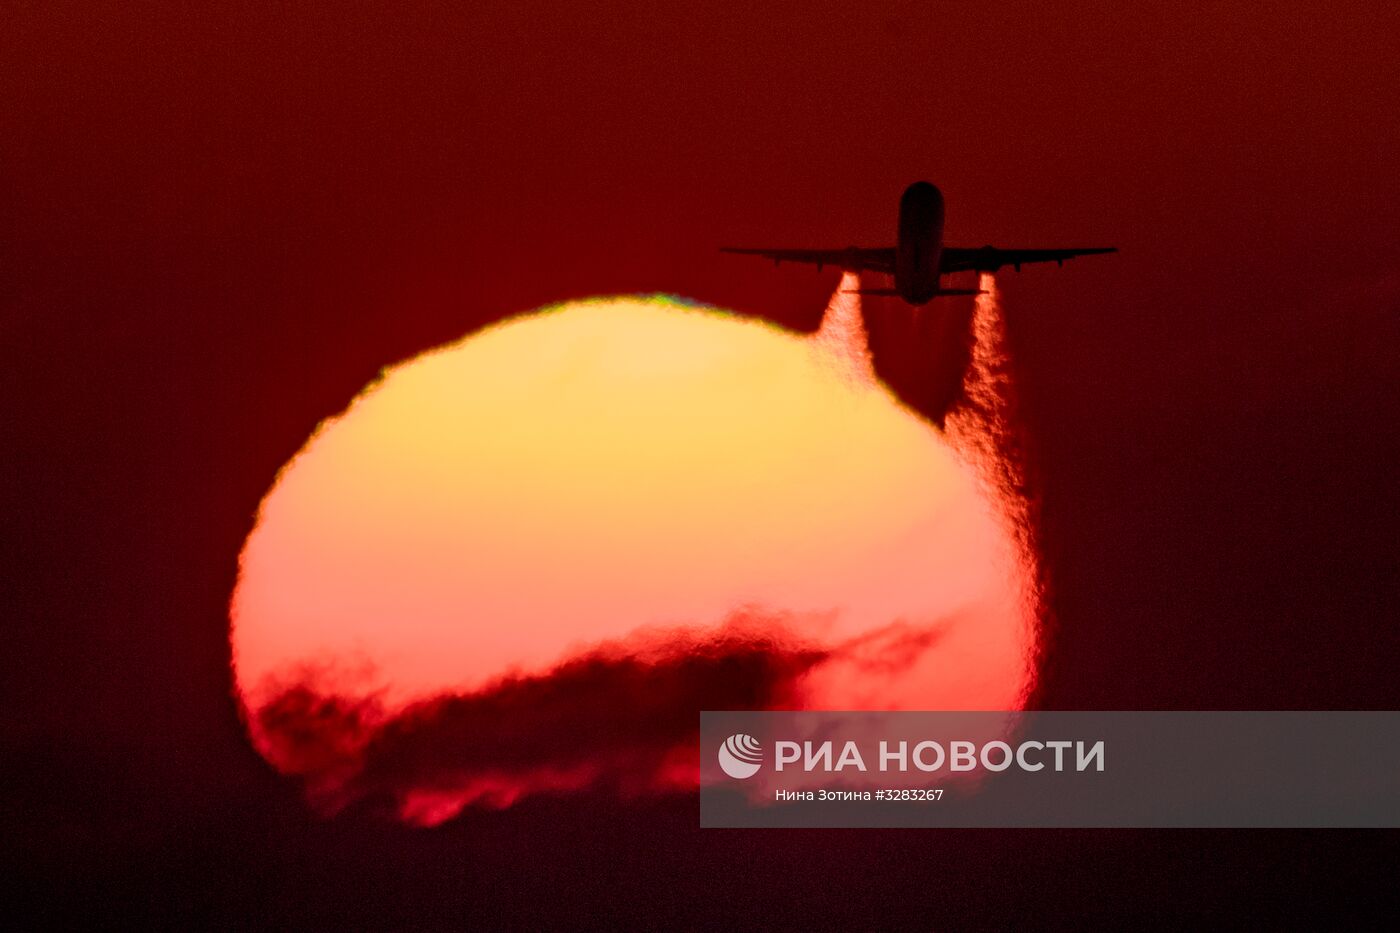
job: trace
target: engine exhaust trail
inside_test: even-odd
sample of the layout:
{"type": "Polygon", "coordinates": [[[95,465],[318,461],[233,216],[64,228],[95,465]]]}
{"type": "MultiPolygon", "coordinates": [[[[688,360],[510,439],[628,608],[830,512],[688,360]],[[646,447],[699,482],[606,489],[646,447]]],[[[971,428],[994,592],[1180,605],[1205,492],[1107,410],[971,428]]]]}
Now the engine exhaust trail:
{"type": "MultiPolygon", "coordinates": [[[[1027,481],[1027,468],[1004,318],[994,276],[984,272],[980,277],[970,327],[971,350],[958,397],[946,415],[944,437],[972,475],[987,510],[1006,534],[1011,552],[1004,555],[1004,574],[1027,628],[1025,634],[1028,653],[1022,700],[1034,689],[1044,606],[1033,499],[1027,481]]],[[[859,274],[846,271],[831,298],[819,328],[811,339],[812,346],[854,386],[879,387],[861,306],[859,274]]]]}
{"type": "Polygon", "coordinates": [[[818,330],[811,337],[812,345],[828,361],[832,361],[843,370],[841,374],[848,383],[872,386],[878,384],[862,312],[861,296],[856,291],[860,286],[859,274],[845,271],[838,286],[833,293],[818,330]]]}
{"type": "Polygon", "coordinates": [[[1043,608],[1043,590],[1039,581],[1034,503],[1027,482],[1027,468],[1023,440],[1019,427],[1016,392],[1006,340],[1005,322],[994,275],[982,272],[971,323],[971,353],[960,396],[947,415],[945,430],[954,448],[973,468],[986,497],[998,506],[998,517],[1019,549],[1024,573],[1018,576],[1025,582],[1023,595],[1028,618],[1040,619],[1043,608]]]}

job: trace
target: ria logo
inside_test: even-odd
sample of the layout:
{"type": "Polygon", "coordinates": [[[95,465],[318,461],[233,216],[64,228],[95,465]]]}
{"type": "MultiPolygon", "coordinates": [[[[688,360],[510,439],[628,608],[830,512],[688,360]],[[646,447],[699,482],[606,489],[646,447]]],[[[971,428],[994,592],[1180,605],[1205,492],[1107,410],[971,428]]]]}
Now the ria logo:
{"type": "Polygon", "coordinates": [[[731,735],[721,746],[718,753],[719,764],[726,775],[736,779],[745,779],[754,775],[760,768],[762,761],[762,746],[754,737],[743,733],[731,735]]]}

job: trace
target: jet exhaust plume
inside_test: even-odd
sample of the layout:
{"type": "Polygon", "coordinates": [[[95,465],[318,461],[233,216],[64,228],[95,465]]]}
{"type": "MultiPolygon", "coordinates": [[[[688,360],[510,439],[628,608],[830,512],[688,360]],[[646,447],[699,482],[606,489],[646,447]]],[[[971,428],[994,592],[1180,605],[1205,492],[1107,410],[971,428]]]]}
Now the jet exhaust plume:
{"type": "Polygon", "coordinates": [[[819,327],[811,339],[814,348],[823,355],[828,364],[842,367],[844,378],[854,383],[873,385],[878,382],[864,322],[860,295],[856,291],[861,286],[858,273],[845,272],[830,300],[819,327]]]}
{"type": "Polygon", "coordinates": [[[971,321],[971,352],[960,395],[945,419],[945,431],[952,443],[973,468],[989,502],[995,503],[998,517],[1019,548],[1025,572],[1016,576],[1025,584],[1022,598],[1026,601],[1028,618],[1040,619],[1044,610],[1044,596],[1040,582],[1034,498],[1029,487],[1024,437],[1019,426],[1016,393],[1000,296],[993,273],[981,273],[971,321]]]}

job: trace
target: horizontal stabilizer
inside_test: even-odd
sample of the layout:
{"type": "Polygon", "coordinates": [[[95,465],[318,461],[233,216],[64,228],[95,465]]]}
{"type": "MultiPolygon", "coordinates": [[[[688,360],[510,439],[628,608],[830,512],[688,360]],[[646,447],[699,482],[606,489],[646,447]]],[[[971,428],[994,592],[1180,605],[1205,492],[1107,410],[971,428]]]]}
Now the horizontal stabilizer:
{"type": "MultiPolygon", "coordinates": [[[[844,289],[842,293],[894,297],[899,297],[900,293],[895,289],[883,288],[844,289]]],[[[952,296],[965,296],[985,294],[985,290],[973,289],[940,289],[934,293],[933,297],[952,296]]]]}

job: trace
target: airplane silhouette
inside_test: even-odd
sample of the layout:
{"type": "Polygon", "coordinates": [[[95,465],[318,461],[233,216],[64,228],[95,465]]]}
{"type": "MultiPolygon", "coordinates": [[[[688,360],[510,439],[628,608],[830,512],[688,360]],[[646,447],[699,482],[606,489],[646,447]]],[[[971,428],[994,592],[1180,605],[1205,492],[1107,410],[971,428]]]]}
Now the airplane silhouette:
{"type": "Polygon", "coordinates": [[[943,275],[963,271],[994,272],[1009,264],[1018,271],[1023,264],[1053,261],[1062,266],[1065,260],[1080,256],[1117,252],[1115,247],[1055,249],[1001,249],[989,245],[974,249],[943,245],[944,199],[936,185],[920,180],[908,186],[900,199],[896,246],[884,248],[851,247],[833,250],[722,248],[720,252],[762,256],[773,260],[776,265],[784,261],[816,264],[819,271],[828,264],[849,271],[874,271],[894,276],[894,289],[864,288],[853,290],[862,294],[896,296],[913,305],[923,305],[935,297],[980,294],[979,289],[942,289],[939,282],[943,275]]]}

